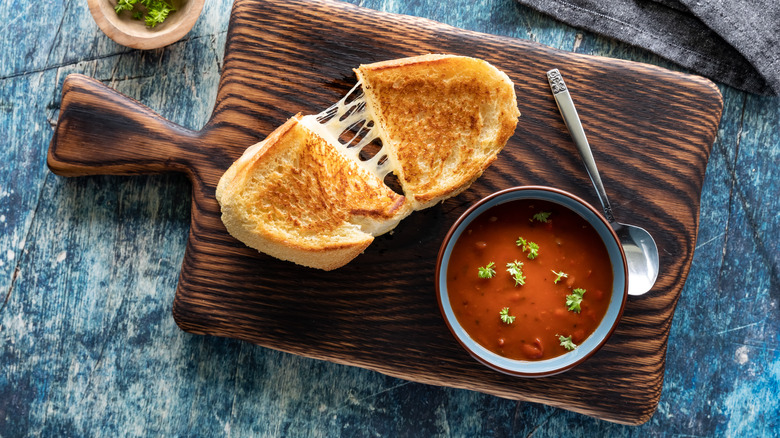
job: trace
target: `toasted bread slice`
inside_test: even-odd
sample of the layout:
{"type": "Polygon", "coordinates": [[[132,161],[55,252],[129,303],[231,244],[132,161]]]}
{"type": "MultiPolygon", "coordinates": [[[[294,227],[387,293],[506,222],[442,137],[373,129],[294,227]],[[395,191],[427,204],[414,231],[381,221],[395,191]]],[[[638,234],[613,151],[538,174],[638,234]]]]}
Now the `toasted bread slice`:
{"type": "Polygon", "coordinates": [[[514,132],[519,114],[513,82],[505,74],[483,60],[460,56],[431,54],[364,65],[355,70],[366,98],[368,112],[379,126],[381,138],[394,172],[398,178],[406,196],[417,210],[429,207],[468,188],[494,160],[514,132]]]}
{"type": "Polygon", "coordinates": [[[363,251],[373,240],[374,236],[390,230],[412,210],[403,196],[395,193],[378,178],[300,123],[300,116],[295,116],[278,128],[263,141],[247,149],[221,178],[216,191],[216,197],[221,206],[223,222],[230,234],[258,251],[306,266],[327,270],[343,266],[363,251]]]}

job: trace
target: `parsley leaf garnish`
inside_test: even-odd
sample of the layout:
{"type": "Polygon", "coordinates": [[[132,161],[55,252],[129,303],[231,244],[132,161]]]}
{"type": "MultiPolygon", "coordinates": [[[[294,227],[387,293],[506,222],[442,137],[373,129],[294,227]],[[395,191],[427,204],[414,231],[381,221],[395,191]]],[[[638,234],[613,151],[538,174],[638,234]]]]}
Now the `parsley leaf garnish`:
{"type": "Polygon", "coordinates": [[[585,289],[577,288],[574,289],[572,294],[566,296],[566,304],[569,311],[573,311],[580,314],[581,308],[581,304],[583,296],[586,291],[585,289]]]}
{"type": "Polygon", "coordinates": [[[495,262],[491,262],[484,267],[478,267],[478,276],[479,278],[488,279],[493,278],[493,277],[496,273],[495,269],[493,267],[495,262]]]}
{"type": "Polygon", "coordinates": [[[145,14],[136,9],[131,16],[135,19],[144,20],[147,27],[154,27],[158,24],[162,23],[168,16],[171,12],[176,11],[174,7],[168,0],[119,0],[114,8],[117,15],[123,11],[133,11],[137,4],[142,5],[145,9],[145,14]]]}
{"type": "Polygon", "coordinates": [[[534,221],[532,220],[536,220],[540,222],[547,223],[549,218],[551,214],[551,212],[540,212],[533,215],[532,219],[529,220],[532,222],[534,221]]]}
{"type": "Polygon", "coordinates": [[[507,270],[514,279],[515,281],[515,286],[520,285],[524,285],[526,277],[523,274],[522,269],[523,263],[516,260],[515,261],[507,264],[507,270]]]}
{"type": "Polygon", "coordinates": [[[527,258],[532,260],[536,258],[538,255],[539,248],[538,244],[533,242],[529,242],[525,239],[523,237],[519,237],[516,242],[516,245],[521,247],[523,252],[528,252],[527,258]]]}
{"type": "Polygon", "coordinates": [[[156,9],[149,9],[147,14],[145,18],[145,24],[149,27],[154,27],[158,24],[162,23],[167,17],[169,13],[173,11],[173,9],[163,2],[153,2],[159,7],[156,9]]]}
{"type": "Polygon", "coordinates": [[[117,14],[123,11],[124,10],[132,10],[134,6],[134,4],[139,0],[119,0],[114,8],[117,14]]]}
{"type": "Polygon", "coordinates": [[[508,307],[504,307],[499,313],[502,322],[507,323],[505,324],[510,324],[514,322],[516,317],[515,316],[511,316],[507,313],[509,313],[509,309],[508,307]]]}
{"type": "Polygon", "coordinates": [[[577,346],[572,340],[572,336],[565,337],[561,335],[556,335],[559,340],[561,346],[570,351],[575,349],[577,346]]]}
{"type": "Polygon", "coordinates": [[[562,271],[561,272],[557,272],[553,270],[552,269],[552,273],[556,275],[556,279],[554,281],[555,285],[556,284],[563,278],[568,278],[568,275],[562,271]]]}

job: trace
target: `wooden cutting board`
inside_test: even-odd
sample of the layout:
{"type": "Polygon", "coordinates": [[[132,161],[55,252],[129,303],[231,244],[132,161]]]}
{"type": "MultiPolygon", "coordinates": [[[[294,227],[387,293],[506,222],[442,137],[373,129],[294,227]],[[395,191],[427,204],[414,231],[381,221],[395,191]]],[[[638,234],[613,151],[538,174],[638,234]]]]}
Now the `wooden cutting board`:
{"type": "Polygon", "coordinates": [[[382,13],[332,1],[236,0],[232,13],[217,100],[210,120],[200,132],[190,131],[163,119],[144,106],[84,76],[71,75],[65,81],[59,122],[50,146],[48,164],[59,175],[126,174],[185,172],[193,185],[190,233],[173,308],[175,320],[184,331],[235,338],[299,355],[361,367],[412,381],[480,391],[502,397],[548,404],[619,423],[638,424],[651,418],[661,393],[667,342],[673,313],[693,257],[703,176],[723,105],[716,87],[705,79],[633,62],[563,52],[526,41],[469,32],[423,19],[382,13]],[[462,54],[485,59],[506,72],[515,83],[521,115],[516,133],[492,167],[465,193],[404,220],[392,234],[379,237],[362,255],[345,267],[330,273],[304,268],[259,254],[227,235],[213,194],[219,177],[242,152],[297,112],[315,114],[343,96],[356,82],[352,69],[360,64],[431,52],[462,54]],[[485,368],[470,357],[451,336],[439,312],[434,287],[434,269],[439,247],[447,230],[469,205],[494,191],[518,185],[549,185],[564,189],[597,204],[596,195],[560,117],[546,81],[545,71],[559,67],[576,102],[618,221],[640,225],[653,233],[661,254],[661,273],[653,292],[630,298],[618,329],[601,351],[579,368],[555,377],[532,379],[510,377],[485,368]]]}

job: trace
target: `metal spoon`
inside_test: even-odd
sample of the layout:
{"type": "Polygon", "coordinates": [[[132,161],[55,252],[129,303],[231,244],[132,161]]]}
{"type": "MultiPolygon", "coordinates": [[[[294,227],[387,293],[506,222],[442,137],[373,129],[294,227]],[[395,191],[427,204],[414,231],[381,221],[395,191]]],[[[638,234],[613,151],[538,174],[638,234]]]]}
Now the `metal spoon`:
{"type": "Polygon", "coordinates": [[[615,220],[592,153],[570,94],[558,69],[554,69],[547,72],[547,76],[557,105],[565,123],[579,152],[602,205],[605,217],[616,233],[624,249],[629,272],[628,285],[628,294],[633,295],[642,295],[651,289],[657,278],[659,267],[659,258],[657,246],[651,235],[645,230],[639,227],[620,223],[615,220]]]}

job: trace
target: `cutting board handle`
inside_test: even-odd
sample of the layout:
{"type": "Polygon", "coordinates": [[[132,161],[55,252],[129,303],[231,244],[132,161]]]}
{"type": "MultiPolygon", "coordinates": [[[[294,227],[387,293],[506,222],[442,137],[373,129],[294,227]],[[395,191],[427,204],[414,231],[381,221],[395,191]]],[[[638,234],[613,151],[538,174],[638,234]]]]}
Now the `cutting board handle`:
{"type": "Polygon", "coordinates": [[[127,175],[172,172],[191,172],[193,159],[197,159],[199,134],[168,121],[137,101],[115,91],[96,80],[80,74],[70,74],[64,81],[61,107],[58,121],[50,146],[47,159],[49,168],[56,174],[66,176],[93,175],[127,175]]]}

